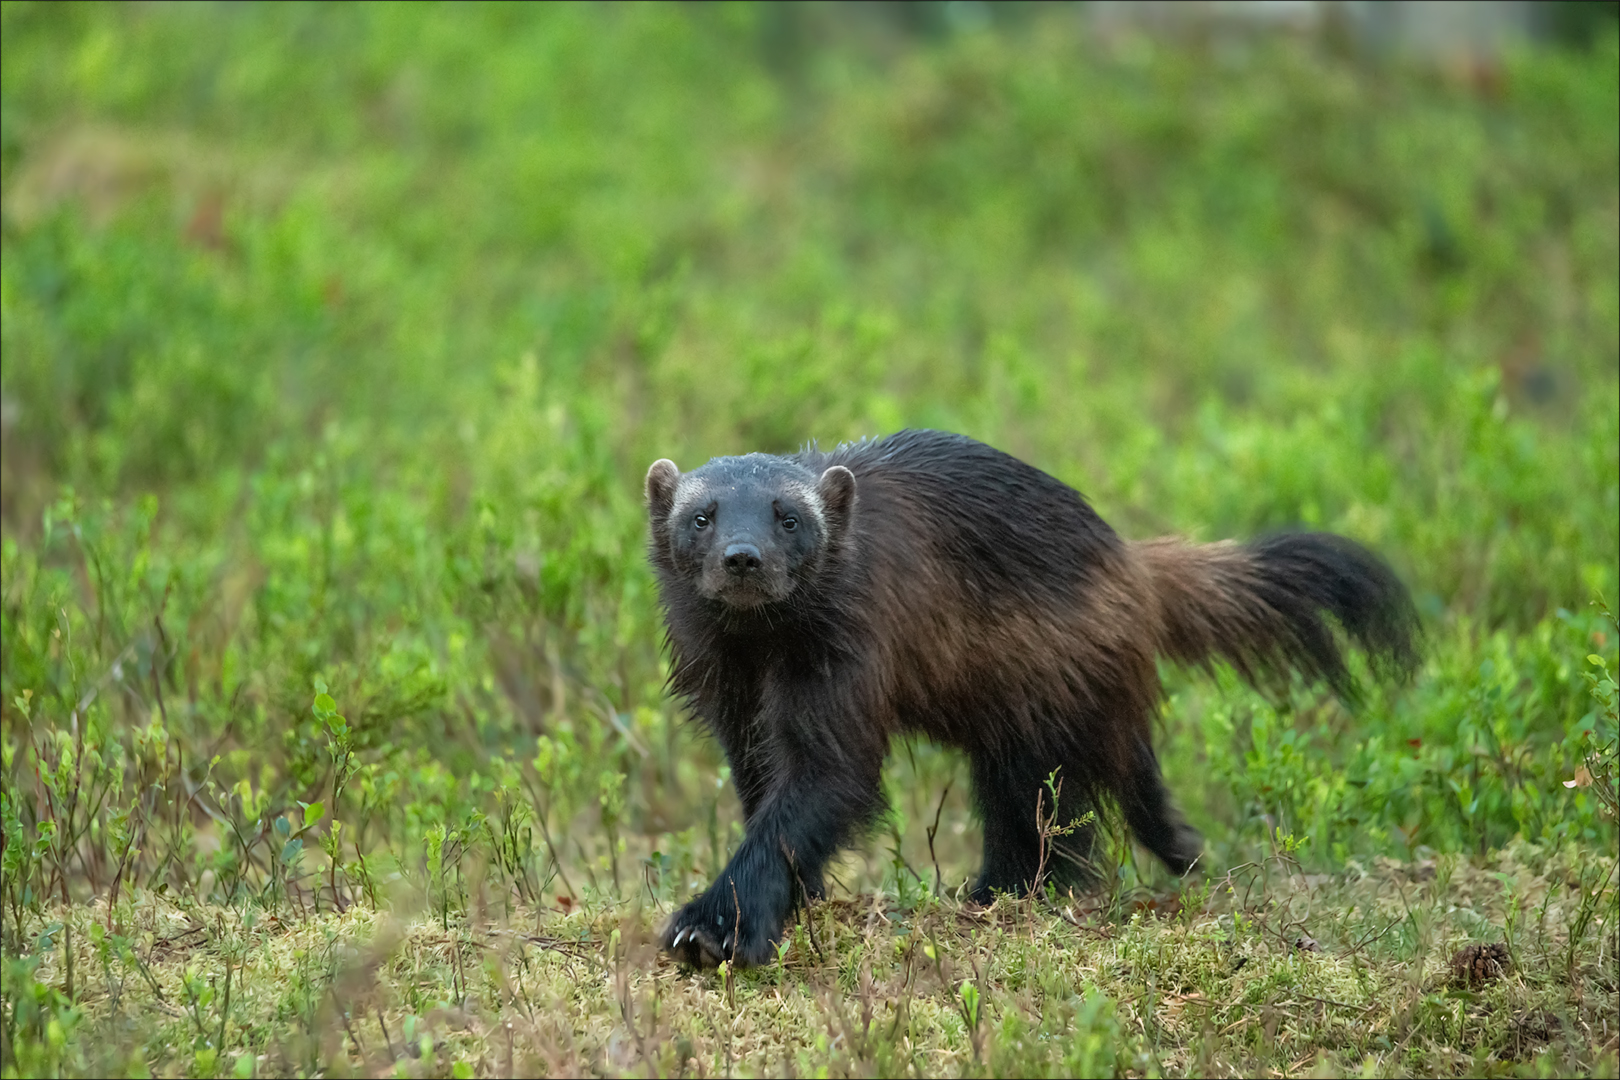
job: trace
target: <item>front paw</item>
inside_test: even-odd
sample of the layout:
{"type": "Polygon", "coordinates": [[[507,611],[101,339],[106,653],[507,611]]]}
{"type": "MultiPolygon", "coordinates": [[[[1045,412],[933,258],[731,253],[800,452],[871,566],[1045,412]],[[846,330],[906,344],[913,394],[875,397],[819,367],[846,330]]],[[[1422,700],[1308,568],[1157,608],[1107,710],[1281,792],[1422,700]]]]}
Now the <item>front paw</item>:
{"type": "Polygon", "coordinates": [[[662,947],[679,962],[701,968],[712,968],[728,960],[741,967],[756,966],[769,962],[774,954],[773,939],[781,936],[780,924],[748,911],[746,903],[740,915],[730,896],[716,899],[712,893],[706,893],[684,906],[671,918],[662,935],[662,947]]]}

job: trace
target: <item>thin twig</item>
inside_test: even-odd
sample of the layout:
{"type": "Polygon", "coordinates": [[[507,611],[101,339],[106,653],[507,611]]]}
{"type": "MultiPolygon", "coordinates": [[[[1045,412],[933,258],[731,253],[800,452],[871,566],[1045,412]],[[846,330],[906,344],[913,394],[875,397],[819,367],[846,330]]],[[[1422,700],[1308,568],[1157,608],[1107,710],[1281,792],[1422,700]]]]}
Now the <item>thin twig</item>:
{"type": "Polygon", "coordinates": [[[936,874],[935,895],[939,895],[942,890],[942,874],[935,851],[935,839],[940,823],[944,803],[955,779],[947,782],[936,808],[936,814],[932,825],[927,828],[926,832],[931,861],[936,874]]]}

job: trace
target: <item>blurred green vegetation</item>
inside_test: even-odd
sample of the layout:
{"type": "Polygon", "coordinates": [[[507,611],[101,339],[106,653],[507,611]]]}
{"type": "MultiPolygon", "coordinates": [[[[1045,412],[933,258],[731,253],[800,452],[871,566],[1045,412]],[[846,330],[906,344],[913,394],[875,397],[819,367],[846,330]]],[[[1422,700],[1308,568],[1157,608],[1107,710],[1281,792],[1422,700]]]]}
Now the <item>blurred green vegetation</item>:
{"type": "MultiPolygon", "coordinates": [[[[936,426],[988,440],[1079,487],[1125,535],[1242,536],[1293,523],[1345,532],[1384,552],[1412,585],[1426,619],[1428,662],[1412,687],[1375,695],[1357,716],[1314,694],[1269,704],[1233,682],[1169,672],[1165,768],[1219,869],[1291,832],[1314,866],[1380,854],[1489,851],[1517,838],[1614,850],[1616,832],[1592,786],[1565,786],[1609,730],[1584,675],[1616,660],[1615,626],[1592,608],[1620,583],[1620,48],[1612,31],[1589,50],[1516,53],[1488,70],[1449,74],[1279,38],[1231,48],[1092,33],[1068,12],[914,42],[852,33],[785,61],[768,9],[746,5],[6,5],[0,80],[3,610],[4,920],[8,956],[40,904],[166,891],[214,903],[313,906],[387,895],[450,919],[481,889],[529,904],[553,894],[683,896],[720,861],[740,826],[718,755],[667,699],[639,491],[646,464],[936,426]]],[[[891,763],[894,822],[850,873],[869,888],[929,862],[926,828],[949,778],[937,853],[949,887],[974,869],[977,844],[955,758],[915,745],[891,763]]]]}

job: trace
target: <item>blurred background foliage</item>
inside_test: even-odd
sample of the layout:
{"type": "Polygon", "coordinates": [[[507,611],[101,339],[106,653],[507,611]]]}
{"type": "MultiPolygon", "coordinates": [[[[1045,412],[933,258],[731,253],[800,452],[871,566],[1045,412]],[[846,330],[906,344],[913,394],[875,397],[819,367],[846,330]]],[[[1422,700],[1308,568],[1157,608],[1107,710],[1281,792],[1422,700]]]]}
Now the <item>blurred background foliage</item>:
{"type": "MultiPolygon", "coordinates": [[[[0,89],[3,608],[4,894],[8,948],[40,903],[153,890],[219,902],[307,906],[387,893],[451,918],[476,878],[508,899],[639,889],[679,899],[719,863],[740,829],[719,756],[668,701],[639,491],[646,465],[936,426],[988,440],[1079,487],[1128,538],[1174,532],[1209,540],[1297,524],[1345,532],[1384,552],[1412,585],[1426,619],[1428,663],[1410,688],[1375,695],[1356,716],[1314,693],[1268,704],[1234,682],[1166,671],[1165,768],[1220,867],[1290,831],[1320,866],[1370,854],[1488,850],[1515,838],[1615,845],[1591,757],[1613,726],[1585,677],[1615,666],[1615,628],[1590,602],[1615,597],[1620,539],[1620,46],[1606,23],[1580,48],[1525,47],[1460,67],[1373,56],[1330,36],[1155,35],[1083,21],[1069,5],[1023,5],[1006,18],[909,23],[824,5],[5,4],[0,89]]],[[[895,818],[846,882],[869,887],[928,863],[925,829],[949,780],[938,853],[949,886],[975,869],[976,839],[956,758],[914,745],[890,762],[895,818]]]]}

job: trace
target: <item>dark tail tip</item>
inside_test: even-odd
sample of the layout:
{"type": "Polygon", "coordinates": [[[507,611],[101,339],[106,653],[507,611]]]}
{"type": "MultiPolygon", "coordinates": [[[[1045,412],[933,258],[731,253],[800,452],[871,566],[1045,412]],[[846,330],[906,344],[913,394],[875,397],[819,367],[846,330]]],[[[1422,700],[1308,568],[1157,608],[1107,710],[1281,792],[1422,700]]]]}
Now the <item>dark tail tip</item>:
{"type": "Polygon", "coordinates": [[[1324,681],[1343,698],[1353,702],[1359,695],[1324,612],[1334,618],[1351,640],[1365,652],[1377,676],[1397,681],[1408,679],[1418,666],[1421,631],[1416,610],[1405,586],[1382,559],[1353,541],[1328,533],[1282,533],[1263,538],[1247,545],[1259,569],[1261,597],[1284,618],[1288,628],[1282,647],[1303,674],[1324,681]]]}

